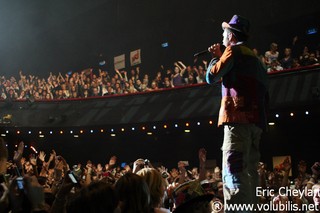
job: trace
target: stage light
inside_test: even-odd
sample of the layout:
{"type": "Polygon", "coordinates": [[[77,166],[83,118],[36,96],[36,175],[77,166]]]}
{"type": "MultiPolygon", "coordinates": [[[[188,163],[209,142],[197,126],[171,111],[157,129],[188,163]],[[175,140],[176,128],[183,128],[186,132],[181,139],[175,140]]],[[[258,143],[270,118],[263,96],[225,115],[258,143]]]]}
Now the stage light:
{"type": "Polygon", "coordinates": [[[63,131],[61,129],[60,134],[63,134],[63,131]]]}
{"type": "Polygon", "coordinates": [[[82,130],[80,130],[80,134],[83,134],[84,131],[82,130]]]}
{"type": "Polygon", "coordinates": [[[120,130],[123,132],[126,130],[123,128],[120,130]]]}
{"type": "Polygon", "coordinates": [[[147,135],[152,135],[154,133],[150,132],[147,132],[147,135]]]}
{"type": "Polygon", "coordinates": [[[279,116],[279,114],[277,114],[274,116],[278,118],[279,116]]]}
{"type": "Polygon", "coordinates": [[[71,129],[70,134],[73,134],[73,131],[71,129]]]}
{"type": "Polygon", "coordinates": [[[26,148],[29,146],[25,145],[25,149],[26,148]]]}
{"type": "Polygon", "coordinates": [[[161,44],[162,48],[167,48],[169,45],[169,43],[167,42],[165,42],[161,44]]]}
{"type": "Polygon", "coordinates": [[[200,122],[197,122],[198,127],[200,124],[200,122]]]}
{"type": "Polygon", "coordinates": [[[1,134],[2,137],[6,137],[6,134],[1,134]]]}
{"type": "Polygon", "coordinates": [[[153,129],[156,129],[156,126],[153,126],[153,129]]]}
{"type": "Polygon", "coordinates": [[[17,134],[20,134],[20,131],[18,129],[17,134]]]}
{"type": "Polygon", "coordinates": [[[210,120],[209,123],[211,126],[213,123],[213,121],[210,120]]]}
{"type": "Polygon", "coordinates": [[[117,135],[115,134],[111,134],[112,137],[115,137],[117,135]]]}
{"type": "Polygon", "coordinates": [[[28,134],[31,134],[33,132],[29,131],[28,130],[28,134]]]}
{"type": "Polygon", "coordinates": [[[269,126],[274,126],[276,124],[273,122],[269,122],[269,124],[268,122],[269,126]]]}
{"type": "Polygon", "coordinates": [[[100,132],[103,133],[104,131],[104,129],[101,129],[100,132]]]}
{"type": "Polygon", "coordinates": [[[167,128],[167,125],[164,125],[164,128],[167,128]]]}
{"type": "Polygon", "coordinates": [[[184,124],[188,127],[189,125],[189,123],[184,124]]]}
{"type": "Polygon", "coordinates": [[[74,135],[74,138],[78,138],[80,136],[78,135],[74,135]]]}
{"type": "Polygon", "coordinates": [[[48,132],[51,134],[53,134],[53,131],[48,132]]]}
{"type": "Polygon", "coordinates": [[[294,117],[294,113],[290,113],[291,118],[293,115],[294,117]]]}
{"type": "Polygon", "coordinates": [[[304,113],[307,115],[309,115],[309,112],[307,111],[304,113]]]}
{"type": "Polygon", "coordinates": [[[192,131],[188,129],[183,130],[187,133],[190,133],[192,131]]]}
{"type": "Polygon", "coordinates": [[[142,130],[145,130],[145,127],[143,125],[142,130]]]}
{"type": "Polygon", "coordinates": [[[90,130],[90,133],[93,133],[93,130],[90,130]]]}
{"type": "Polygon", "coordinates": [[[6,134],[10,133],[8,132],[10,131],[6,130],[6,134]]]}
{"type": "Polygon", "coordinates": [[[114,132],[114,129],[111,129],[111,132],[114,132]]]}
{"type": "Polygon", "coordinates": [[[44,135],[40,134],[39,136],[40,138],[44,138],[44,135]]]}
{"type": "Polygon", "coordinates": [[[19,145],[15,145],[16,149],[18,146],[19,145]]]}
{"type": "Polygon", "coordinates": [[[136,130],[134,129],[136,128],[132,127],[132,131],[136,130]]]}
{"type": "Polygon", "coordinates": [[[39,131],[39,134],[42,134],[42,131],[39,131]]]}
{"type": "Polygon", "coordinates": [[[178,124],[175,124],[176,129],[178,126],[178,124]]]}

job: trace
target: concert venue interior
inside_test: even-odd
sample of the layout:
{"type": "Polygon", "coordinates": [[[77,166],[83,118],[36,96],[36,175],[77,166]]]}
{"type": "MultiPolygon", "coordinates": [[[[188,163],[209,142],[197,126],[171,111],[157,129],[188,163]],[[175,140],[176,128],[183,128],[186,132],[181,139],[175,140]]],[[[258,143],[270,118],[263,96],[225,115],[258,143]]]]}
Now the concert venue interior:
{"type": "MultiPolygon", "coordinates": [[[[251,1],[245,4],[241,1],[226,1],[218,3],[214,1],[114,1],[93,0],[95,1],[31,1],[20,3],[13,1],[2,3],[0,10],[3,19],[0,21],[1,37],[0,75],[8,79],[13,76],[19,79],[19,69],[25,74],[47,79],[51,71],[55,75],[79,72],[91,67],[95,73],[99,69],[104,69],[114,75],[114,57],[123,54],[127,56],[124,70],[129,71],[139,66],[142,74],[153,76],[160,70],[161,64],[166,68],[173,68],[173,63],[180,60],[191,66],[200,64],[202,60],[210,60],[209,54],[195,60],[193,54],[206,48],[214,42],[221,42],[221,23],[230,19],[233,14],[241,14],[251,19],[250,46],[259,50],[262,55],[268,50],[270,43],[278,42],[280,55],[284,48],[290,45],[294,36],[298,36],[300,41],[319,50],[319,5],[317,1],[295,1],[290,3],[282,1],[251,1]],[[130,67],[129,52],[137,49],[141,49],[141,64],[130,67]]],[[[146,158],[155,163],[165,165],[169,168],[175,167],[178,161],[187,160],[193,166],[198,166],[198,149],[204,147],[207,151],[208,160],[216,160],[217,165],[221,164],[221,147],[223,136],[223,129],[217,127],[217,119],[220,102],[220,85],[201,84],[129,94],[60,100],[36,100],[29,98],[22,100],[0,100],[1,125],[0,133],[7,143],[10,157],[20,141],[25,141],[25,152],[30,154],[43,150],[48,153],[53,149],[66,158],[71,165],[89,160],[104,163],[114,154],[118,157],[119,162],[131,163],[138,158],[146,158]]],[[[268,112],[269,129],[263,136],[261,142],[261,160],[272,168],[272,157],[290,155],[294,165],[303,159],[310,165],[317,160],[320,146],[318,134],[320,109],[320,66],[314,66],[280,71],[269,74],[270,108],[268,112]]]]}

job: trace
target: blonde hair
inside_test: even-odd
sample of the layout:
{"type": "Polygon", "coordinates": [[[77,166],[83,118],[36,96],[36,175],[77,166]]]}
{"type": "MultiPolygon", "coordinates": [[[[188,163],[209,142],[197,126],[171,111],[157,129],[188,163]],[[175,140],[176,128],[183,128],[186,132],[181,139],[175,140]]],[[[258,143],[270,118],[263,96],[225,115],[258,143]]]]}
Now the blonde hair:
{"type": "Polygon", "coordinates": [[[161,206],[162,202],[162,199],[164,195],[164,191],[166,187],[165,181],[164,180],[159,171],[153,168],[143,168],[137,172],[137,175],[141,176],[146,182],[149,187],[150,193],[151,202],[150,203],[152,207],[157,207],[161,206]]]}

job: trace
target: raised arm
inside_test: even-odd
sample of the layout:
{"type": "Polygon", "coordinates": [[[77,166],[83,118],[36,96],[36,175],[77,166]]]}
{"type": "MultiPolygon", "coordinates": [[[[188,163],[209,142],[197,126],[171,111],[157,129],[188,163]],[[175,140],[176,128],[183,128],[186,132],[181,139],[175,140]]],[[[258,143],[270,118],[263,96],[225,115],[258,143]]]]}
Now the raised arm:
{"type": "Polygon", "coordinates": [[[206,168],[205,170],[206,162],[206,155],[207,151],[203,148],[202,147],[199,151],[199,168],[200,166],[199,173],[199,181],[205,180],[206,176],[206,168]]]}

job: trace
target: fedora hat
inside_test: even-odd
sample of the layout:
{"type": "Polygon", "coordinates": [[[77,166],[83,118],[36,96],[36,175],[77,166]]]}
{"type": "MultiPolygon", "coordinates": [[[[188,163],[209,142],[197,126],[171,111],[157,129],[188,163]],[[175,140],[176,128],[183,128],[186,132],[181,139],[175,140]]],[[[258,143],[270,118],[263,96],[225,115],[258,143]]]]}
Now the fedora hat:
{"type": "Polygon", "coordinates": [[[223,29],[227,28],[241,33],[245,35],[245,36],[249,36],[250,23],[249,20],[239,15],[234,15],[229,22],[230,23],[224,22],[222,23],[222,27],[223,29]]]}

